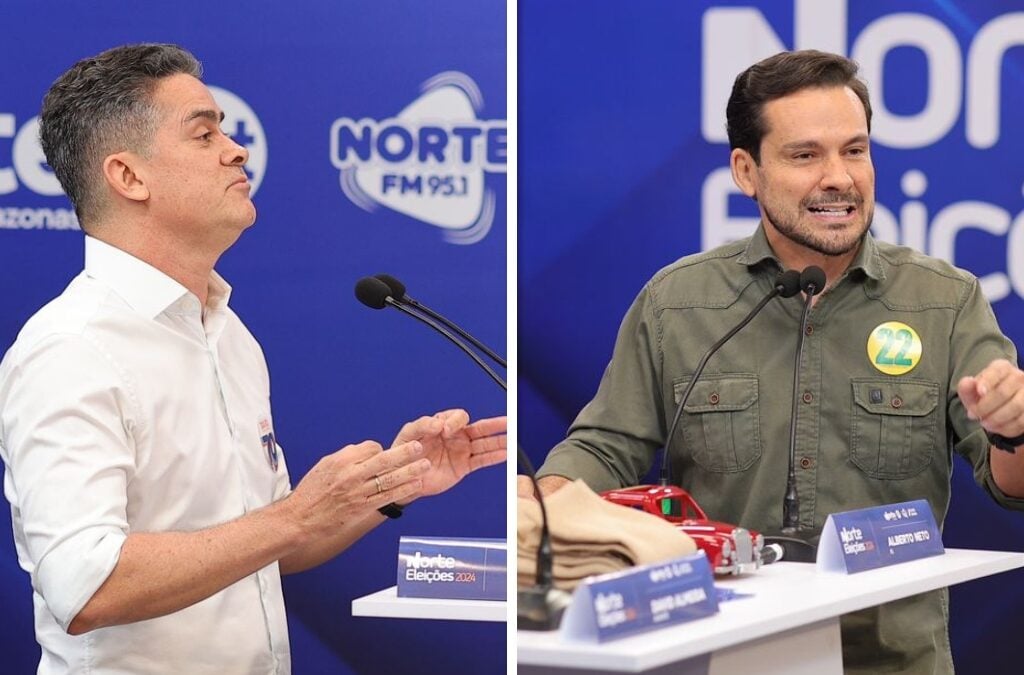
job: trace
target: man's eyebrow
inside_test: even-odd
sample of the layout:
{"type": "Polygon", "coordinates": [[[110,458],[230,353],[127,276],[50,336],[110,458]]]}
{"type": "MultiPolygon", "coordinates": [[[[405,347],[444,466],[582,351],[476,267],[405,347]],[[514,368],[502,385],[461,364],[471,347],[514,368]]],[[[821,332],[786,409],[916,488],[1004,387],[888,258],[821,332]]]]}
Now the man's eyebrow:
{"type": "Polygon", "coordinates": [[[782,150],[787,152],[799,150],[812,149],[820,148],[822,146],[819,142],[811,140],[805,140],[801,141],[797,141],[785,144],[782,146],[782,150]]]}
{"type": "Polygon", "coordinates": [[[218,124],[223,121],[225,114],[211,109],[201,109],[190,112],[183,120],[182,125],[184,126],[190,123],[196,119],[202,118],[218,124]]]}
{"type": "MultiPolygon", "coordinates": [[[[802,140],[784,144],[781,149],[786,152],[790,152],[799,150],[814,149],[822,147],[820,142],[813,140],[802,140]]],[[[851,137],[844,142],[844,146],[867,143],[869,142],[869,136],[865,134],[858,134],[851,137]]]]}

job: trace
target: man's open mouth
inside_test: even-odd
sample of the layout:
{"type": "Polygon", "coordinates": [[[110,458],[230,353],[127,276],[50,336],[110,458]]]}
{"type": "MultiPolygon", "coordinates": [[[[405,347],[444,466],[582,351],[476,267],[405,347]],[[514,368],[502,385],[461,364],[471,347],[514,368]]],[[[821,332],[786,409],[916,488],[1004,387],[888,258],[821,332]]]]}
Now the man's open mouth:
{"type": "Polygon", "coordinates": [[[830,205],[826,206],[814,206],[808,207],[808,210],[816,214],[838,216],[848,215],[854,211],[856,207],[852,205],[830,205]]]}

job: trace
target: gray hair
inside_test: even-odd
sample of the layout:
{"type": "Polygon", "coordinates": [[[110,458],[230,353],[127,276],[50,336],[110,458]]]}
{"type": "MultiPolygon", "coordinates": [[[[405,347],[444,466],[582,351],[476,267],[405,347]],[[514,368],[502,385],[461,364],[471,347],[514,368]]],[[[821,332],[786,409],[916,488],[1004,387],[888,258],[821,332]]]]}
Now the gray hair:
{"type": "Polygon", "coordinates": [[[201,79],[202,66],[192,54],[179,46],[168,44],[137,44],[117,47],[78,62],[56,80],[45,95],[40,118],[40,141],[48,163],[74,206],[83,230],[87,231],[105,208],[105,194],[102,188],[102,161],[111,154],[127,150],[146,154],[159,120],[159,115],[151,100],[159,79],[183,73],[201,79]]]}

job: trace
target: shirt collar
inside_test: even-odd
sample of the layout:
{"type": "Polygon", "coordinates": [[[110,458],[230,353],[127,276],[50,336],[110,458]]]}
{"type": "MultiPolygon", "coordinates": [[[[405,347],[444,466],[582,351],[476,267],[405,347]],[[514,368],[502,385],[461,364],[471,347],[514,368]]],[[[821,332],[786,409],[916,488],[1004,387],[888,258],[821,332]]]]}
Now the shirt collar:
{"type": "Polygon", "coordinates": [[[231,294],[232,288],[216,271],[212,270],[208,283],[208,292],[206,306],[208,310],[215,311],[226,308],[231,294]]]}
{"type": "Polygon", "coordinates": [[[866,276],[875,280],[884,280],[885,276],[884,267],[879,253],[877,244],[869,232],[865,236],[857,255],[848,269],[848,272],[856,270],[862,270],[866,276]]]}
{"type": "MultiPolygon", "coordinates": [[[[93,237],[85,236],[85,272],[87,276],[107,284],[136,312],[149,318],[154,318],[191,293],[184,286],[154,267],[124,251],[93,237]]],[[[226,307],[232,289],[223,278],[215,272],[211,272],[207,304],[207,308],[218,310],[226,307]]]]}
{"type": "Polygon", "coordinates": [[[737,262],[748,266],[753,266],[767,259],[773,260],[781,269],[781,265],[778,260],[767,239],[763,225],[759,225],[753,235],[748,242],[744,251],[737,260],[737,262]]]}
{"type": "MultiPolygon", "coordinates": [[[[862,270],[866,276],[876,280],[883,280],[885,275],[877,245],[869,231],[865,236],[859,251],[847,270],[847,273],[857,270],[862,270]]],[[[782,266],[767,239],[762,223],[750,239],[743,253],[737,258],[737,262],[749,266],[753,266],[766,260],[773,260],[781,270],[782,266]]]]}

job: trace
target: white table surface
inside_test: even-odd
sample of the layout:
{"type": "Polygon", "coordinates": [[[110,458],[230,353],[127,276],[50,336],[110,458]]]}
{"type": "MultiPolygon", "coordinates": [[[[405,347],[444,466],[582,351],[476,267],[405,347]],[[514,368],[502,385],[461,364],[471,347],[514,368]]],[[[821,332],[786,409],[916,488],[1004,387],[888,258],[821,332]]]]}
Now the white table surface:
{"type": "Polygon", "coordinates": [[[543,632],[517,631],[518,664],[627,672],[639,672],[683,660],[882,603],[1024,566],[1024,553],[949,549],[943,555],[850,575],[839,573],[819,573],[813,564],[779,562],[742,577],[716,578],[716,585],[755,595],[721,603],[719,613],[711,617],[664,628],[601,644],[563,641],[557,631],[543,632]]]}
{"type": "Polygon", "coordinates": [[[369,595],[353,600],[352,605],[352,616],[403,618],[414,619],[432,619],[503,622],[507,620],[507,602],[501,601],[418,598],[398,598],[396,585],[369,595]]]}

